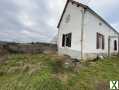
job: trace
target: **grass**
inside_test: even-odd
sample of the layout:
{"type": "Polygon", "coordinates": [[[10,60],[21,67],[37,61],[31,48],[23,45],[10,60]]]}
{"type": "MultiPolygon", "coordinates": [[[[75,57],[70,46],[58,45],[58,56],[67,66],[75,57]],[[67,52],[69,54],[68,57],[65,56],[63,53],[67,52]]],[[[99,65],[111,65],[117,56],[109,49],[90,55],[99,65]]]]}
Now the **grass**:
{"type": "Polygon", "coordinates": [[[63,66],[64,60],[64,58],[63,57],[59,57],[56,55],[34,54],[36,55],[24,54],[11,54],[13,55],[9,55],[7,59],[4,63],[0,64],[0,90],[108,90],[109,88],[109,81],[112,80],[119,80],[119,57],[115,57],[104,59],[106,60],[101,60],[94,62],[88,62],[82,63],[79,67],[79,72],[74,72],[72,68],[71,67],[69,68],[68,69],[63,66]]]}

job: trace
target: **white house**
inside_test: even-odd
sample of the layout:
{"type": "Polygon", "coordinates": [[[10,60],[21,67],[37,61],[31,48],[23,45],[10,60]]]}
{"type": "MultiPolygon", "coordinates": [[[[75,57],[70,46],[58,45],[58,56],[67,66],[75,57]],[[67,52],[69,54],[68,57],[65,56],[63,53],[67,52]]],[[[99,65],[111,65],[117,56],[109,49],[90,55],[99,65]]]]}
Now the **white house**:
{"type": "Polygon", "coordinates": [[[101,17],[90,8],[87,6],[75,1],[71,0],[67,0],[64,10],[58,25],[58,39],[57,43],[58,47],[58,52],[59,54],[68,55],[76,59],[82,59],[86,60],[89,59],[93,59],[99,56],[106,56],[117,55],[119,52],[119,47],[118,49],[119,43],[119,33],[111,26],[101,17]]]}

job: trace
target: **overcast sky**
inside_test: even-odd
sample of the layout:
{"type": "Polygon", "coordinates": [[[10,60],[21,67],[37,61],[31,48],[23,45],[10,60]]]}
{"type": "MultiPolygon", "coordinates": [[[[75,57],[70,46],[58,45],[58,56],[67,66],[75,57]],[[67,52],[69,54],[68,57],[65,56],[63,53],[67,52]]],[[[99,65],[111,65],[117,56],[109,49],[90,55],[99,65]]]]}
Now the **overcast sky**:
{"type": "MultiPolygon", "coordinates": [[[[33,42],[31,41],[38,42],[36,41],[43,42],[47,42],[51,40],[56,34],[57,36],[57,29],[56,27],[66,2],[66,0],[0,0],[0,40],[4,41],[8,41],[27,42],[33,42]]],[[[100,15],[114,27],[119,31],[119,11],[118,13],[119,7],[119,0],[81,0],[77,0],[75,1],[79,1],[88,5],[95,11],[100,15]]]]}

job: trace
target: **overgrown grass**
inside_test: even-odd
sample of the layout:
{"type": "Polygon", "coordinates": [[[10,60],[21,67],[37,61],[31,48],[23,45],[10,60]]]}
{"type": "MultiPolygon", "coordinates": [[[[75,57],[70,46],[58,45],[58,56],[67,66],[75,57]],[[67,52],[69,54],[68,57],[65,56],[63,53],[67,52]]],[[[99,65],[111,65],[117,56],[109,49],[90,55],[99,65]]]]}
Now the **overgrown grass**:
{"type": "Polygon", "coordinates": [[[59,57],[56,55],[34,54],[36,55],[24,54],[13,54],[8,56],[8,60],[7,60],[2,64],[0,64],[0,90],[108,90],[109,88],[109,81],[112,80],[119,80],[119,59],[118,57],[108,58],[104,60],[100,60],[95,62],[88,62],[82,63],[79,67],[79,72],[74,72],[71,68],[67,69],[63,67],[64,59],[65,58],[59,57]]]}

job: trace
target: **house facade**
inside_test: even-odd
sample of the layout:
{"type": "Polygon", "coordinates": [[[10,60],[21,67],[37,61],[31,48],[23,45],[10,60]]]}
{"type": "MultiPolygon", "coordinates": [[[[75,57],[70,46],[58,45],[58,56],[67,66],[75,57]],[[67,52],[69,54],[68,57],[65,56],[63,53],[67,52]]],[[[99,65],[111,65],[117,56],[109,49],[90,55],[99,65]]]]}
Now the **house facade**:
{"type": "Polygon", "coordinates": [[[96,57],[102,56],[106,56],[117,55],[119,52],[119,33],[112,27],[101,17],[97,14],[91,9],[87,6],[72,0],[67,0],[64,10],[59,22],[58,27],[58,38],[57,42],[58,48],[58,52],[59,54],[68,55],[75,59],[85,59],[83,60],[98,58],[96,57]]]}

